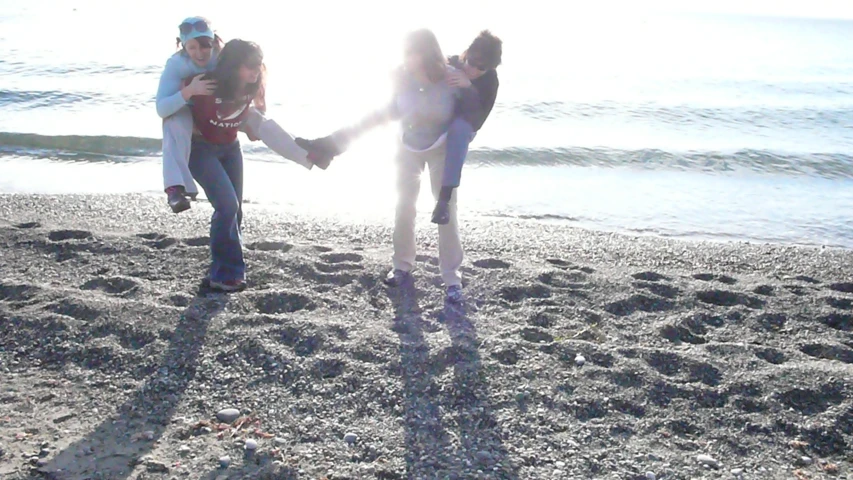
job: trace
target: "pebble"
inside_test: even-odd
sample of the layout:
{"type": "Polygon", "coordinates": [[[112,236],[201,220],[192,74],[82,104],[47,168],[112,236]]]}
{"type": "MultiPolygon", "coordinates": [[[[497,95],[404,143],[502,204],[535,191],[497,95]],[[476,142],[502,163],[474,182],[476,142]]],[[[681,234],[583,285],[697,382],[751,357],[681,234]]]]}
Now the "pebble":
{"type": "Polygon", "coordinates": [[[231,458],[228,456],[224,456],[219,458],[219,462],[220,468],[224,469],[229,467],[231,463],[231,458]]]}
{"type": "Polygon", "coordinates": [[[803,456],[799,459],[802,464],[807,465],[811,465],[812,463],[812,459],[809,457],[807,456],[803,456]]]}
{"type": "Polygon", "coordinates": [[[477,461],[482,464],[488,464],[492,463],[493,459],[491,454],[489,452],[485,451],[478,451],[476,454],[477,461]]]}
{"type": "Polygon", "coordinates": [[[656,480],[656,475],[652,472],[646,472],[645,475],[646,479],[649,480],[656,480]]]}
{"type": "Polygon", "coordinates": [[[50,454],[50,450],[46,448],[42,448],[39,453],[40,458],[41,457],[45,457],[49,455],[50,454]]]}
{"type": "Polygon", "coordinates": [[[740,476],[744,473],[744,469],[741,468],[731,469],[731,474],[735,476],[740,476]]]}
{"type": "Polygon", "coordinates": [[[37,460],[36,465],[38,468],[46,466],[49,462],[46,458],[41,458],[37,460]]]}
{"type": "Polygon", "coordinates": [[[583,355],[579,354],[577,354],[575,358],[575,361],[576,365],[580,367],[584,365],[586,361],[585,357],[583,355]]]}
{"type": "Polygon", "coordinates": [[[706,466],[714,468],[719,468],[720,465],[718,461],[709,455],[705,454],[701,454],[696,457],[696,460],[706,466]]]}
{"type": "Polygon", "coordinates": [[[350,444],[353,444],[357,442],[358,438],[358,437],[355,433],[349,432],[344,435],[344,441],[350,444]]]}
{"type": "Polygon", "coordinates": [[[178,452],[183,455],[188,454],[191,450],[191,448],[190,447],[186,445],[183,445],[179,447],[178,452]]]}
{"type": "Polygon", "coordinates": [[[150,441],[154,439],[155,435],[154,431],[148,430],[150,431],[145,431],[142,436],[145,440],[150,441]]]}
{"type": "Polygon", "coordinates": [[[284,445],[288,442],[282,437],[275,437],[274,442],[277,445],[284,445]]]}
{"type": "Polygon", "coordinates": [[[566,465],[566,463],[562,461],[557,461],[556,463],[555,461],[555,466],[561,469],[565,467],[566,465]]]}
{"type": "Polygon", "coordinates": [[[256,441],[252,439],[246,439],[244,448],[248,451],[254,451],[257,449],[258,445],[257,441],[256,441]]]}
{"type": "Polygon", "coordinates": [[[217,412],[216,416],[218,420],[224,423],[230,424],[237,420],[240,415],[240,411],[235,408],[227,408],[217,412]]]}

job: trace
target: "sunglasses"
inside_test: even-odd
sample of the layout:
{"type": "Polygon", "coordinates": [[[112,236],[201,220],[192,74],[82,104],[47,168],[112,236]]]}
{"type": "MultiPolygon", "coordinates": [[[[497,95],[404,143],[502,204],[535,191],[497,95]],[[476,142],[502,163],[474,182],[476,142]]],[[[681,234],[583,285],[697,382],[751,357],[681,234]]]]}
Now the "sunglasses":
{"type": "Polygon", "coordinates": [[[190,33],[194,29],[199,32],[206,32],[210,30],[208,24],[204,20],[200,20],[193,23],[182,23],[179,27],[181,35],[186,35],[190,33]]]}
{"type": "Polygon", "coordinates": [[[466,64],[473,68],[474,68],[482,72],[489,70],[490,69],[486,67],[478,64],[472,63],[471,59],[466,59],[466,64]]]}

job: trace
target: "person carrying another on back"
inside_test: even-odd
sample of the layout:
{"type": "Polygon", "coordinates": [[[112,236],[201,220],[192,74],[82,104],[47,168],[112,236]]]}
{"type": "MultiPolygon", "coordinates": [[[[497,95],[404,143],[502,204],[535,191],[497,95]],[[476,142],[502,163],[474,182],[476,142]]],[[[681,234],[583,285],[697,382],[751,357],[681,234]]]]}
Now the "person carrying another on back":
{"type": "MultiPolygon", "coordinates": [[[[176,42],[181,49],[169,58],[161,75],[156,97],[157,114],[163,119],[163,177],[168,203],[174,213],[179,213],[192,207],[187,197],[193,198],[199,193],[188,166],[193,125],[192,115],[187,107],[192,97],[211,94],[217,86],[215,80],[202,78],[203,74],[212,71],[216,66],[223,41],[212,29],[211,22],[202,16],[188,17],[179,26],[179,36],[176,42]],[[194,79],[188,83],[184,81],[190,77],[194,79]]],[[[265,104],[259,104],[249,108],[246,120],[241,128],[252,140],[260,139],[276,153],[310,169],[313,165],[307,158],[307,152],[294,143],[294,139],[273,120],[265,118],[265,104]]]]}

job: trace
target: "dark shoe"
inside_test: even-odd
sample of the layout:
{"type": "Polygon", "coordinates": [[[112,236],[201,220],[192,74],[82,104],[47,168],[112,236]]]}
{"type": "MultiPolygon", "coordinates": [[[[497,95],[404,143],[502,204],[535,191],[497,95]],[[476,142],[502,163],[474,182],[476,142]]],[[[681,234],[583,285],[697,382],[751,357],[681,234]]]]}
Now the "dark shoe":
{"type": "Polygon", "coordinates": [[[464,294],[461,285],[452,285],[447,287],[446,294],[446,298],[448,302],[456,304],[464,302],[464,294]]]}
{"type": "Polygon", "coordinates": [[[244,280],[230,280],[221,282],[212,280],[208,283],[211,289],[223,292],[236,292],[244,290],[248,286],[244,280]]]}
{"type": "Polygon", "coordinates": [[[393,287],[397,287],[401,285],[410,279],[411,279],[411,273],[402,270],[396,269],[391,270],[382,281],[387,285],[393,287]]]}
{"type": "Polygon", "coordinates": [[[168,203],[173,212],[177,214],[191,208],[190,202],[186,197],[183,187],[176,187],[170,187],[166,190],[168,203]]]}
{"type": "Polygon", "coordinates": [[[433,212],[431,222],[440,225],[445,225],[449,223],[450,217],[450,207],[448,201],[439,200],[436,204],[433,212]]]}

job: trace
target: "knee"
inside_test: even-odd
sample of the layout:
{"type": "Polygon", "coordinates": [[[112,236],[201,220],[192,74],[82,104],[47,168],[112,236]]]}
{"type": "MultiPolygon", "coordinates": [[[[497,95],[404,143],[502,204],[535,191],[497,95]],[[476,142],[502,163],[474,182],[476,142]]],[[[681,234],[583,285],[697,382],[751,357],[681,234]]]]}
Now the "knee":
{"type": "Polygon", "coordinates": [[[226,196],[224,197],[215,199],[214,208],[218,214],[226,218],[238,218],[241,214],[239,202],[235,196],[226,196]]]}
{"type": "Polygon", "coordinates": [[[455,117],[449,126],[448,131],[448,135],[457,136],[468,137],[473,134],[473,128],[469,122],[461,117],[455,117]]]}

